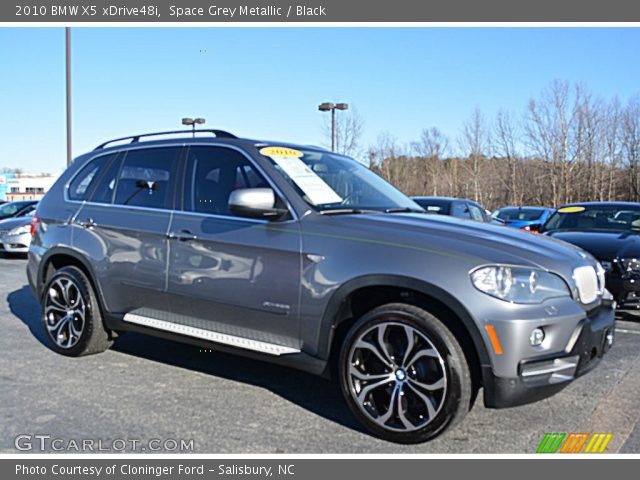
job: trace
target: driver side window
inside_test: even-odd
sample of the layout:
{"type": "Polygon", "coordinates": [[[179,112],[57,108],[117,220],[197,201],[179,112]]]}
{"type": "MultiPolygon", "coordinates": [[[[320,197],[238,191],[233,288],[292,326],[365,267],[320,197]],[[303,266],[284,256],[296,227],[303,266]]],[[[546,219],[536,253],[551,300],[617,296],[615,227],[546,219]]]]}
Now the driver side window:
{"type": "Polygon", "coordinates": [[[244,188],[268,188],[269,184],[244,155],[237,151],[228,148],[216,147],[191,147],[187,157],[188,167],[184,192],[184,206],[185,210],[199,213],[228,216],[234,216],[228,210],[228,201],[231,194],[234,190],[244,188]]]}

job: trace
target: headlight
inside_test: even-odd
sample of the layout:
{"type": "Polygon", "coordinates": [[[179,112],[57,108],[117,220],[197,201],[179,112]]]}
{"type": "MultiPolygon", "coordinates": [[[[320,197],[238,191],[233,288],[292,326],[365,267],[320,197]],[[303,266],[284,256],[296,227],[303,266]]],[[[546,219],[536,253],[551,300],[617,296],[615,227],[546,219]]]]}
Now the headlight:
{"type": "Polygon", "coordinates": [[[557,275],[540,270],[521,267],[497,266],[480,267],[471,273],[471,280],[475,288],[491,296],[505,301],[522,304],[537,304],[551,298],[570,296],[570,292],[566,283],[557,275]]]}
{"type": "Polygon", "coordinates": [[[18,227],[11,230],[6,235],[13,236],[21,235],[25,234],[30,233],[30,225],[23,225],[25,226],[18,227]]]}

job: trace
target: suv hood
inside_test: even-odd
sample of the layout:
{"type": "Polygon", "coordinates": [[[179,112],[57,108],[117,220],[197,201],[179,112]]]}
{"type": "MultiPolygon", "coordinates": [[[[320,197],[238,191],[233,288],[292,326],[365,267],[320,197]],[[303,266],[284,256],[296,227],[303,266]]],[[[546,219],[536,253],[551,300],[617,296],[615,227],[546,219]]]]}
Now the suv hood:
{"type": "Polygon", "coordinates": [[[364,232],[367,238],[379,238],[402,245],[409,245],[437,250],[450,254],[457,254],[461,257],[472,257],[475,263],[501,263],[536,267],[555,271],[571,266],[570,259],[574,258],[576,264],[583,263],[589,255],[573,245],[550,238],[514,229],[468,220],[461,220],[453,217],[418,214],[361,214],[330,217],[358,236],[364,232]]]}
{"type": "Polygon", "coordinates": [[[640,234],[633,232],[605,231],[551,231],[545,233],[545,235],[571,243],[580,247],[589,252],[599,260],[611,261],[615,258],[640,258],[640,234]]]}

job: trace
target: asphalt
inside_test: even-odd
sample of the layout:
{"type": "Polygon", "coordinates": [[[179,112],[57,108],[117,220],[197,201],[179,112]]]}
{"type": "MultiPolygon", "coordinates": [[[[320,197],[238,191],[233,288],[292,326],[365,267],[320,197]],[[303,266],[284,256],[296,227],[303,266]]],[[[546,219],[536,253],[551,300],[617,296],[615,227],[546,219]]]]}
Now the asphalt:
{"type": "Polygon", "coordinates": [[[55,446],[75,454],[74,446],[89,438],[95,447],[113,451],[135,451],[149,453],[149,440],[155,440],[154,447],[166,445],[164,451],[176,452],[172,440],[194,446],[190,453],[533,453],[546,432],[613,432],[608,453],[640,453],[640,321],[618,321],[615,346],[596,369],[551,398],[531,405],[501,410],[484,409],[480,399],[461,424],[427,444],[404,446],[379,440],[362,431],[351,415],[334,383],[294,370],[137,334],[123,334],[108,352],[88,357],[69,358],[56,354],[46,346],[38,306],[26,282],[24,257],[0,258],[0,453],[18,453],[15,447],[16,437],[31,438],[32,452],[41,453],[35,435],[47,435],[45,451],[51,451],[53,438],[58,440],[55,446]]]}

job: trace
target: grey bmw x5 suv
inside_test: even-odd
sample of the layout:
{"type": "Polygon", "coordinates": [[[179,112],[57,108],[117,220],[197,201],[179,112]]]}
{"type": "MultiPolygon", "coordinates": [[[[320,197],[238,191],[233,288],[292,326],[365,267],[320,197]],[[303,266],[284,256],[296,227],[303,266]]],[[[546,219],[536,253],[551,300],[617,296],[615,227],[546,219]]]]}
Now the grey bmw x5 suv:
{"type": "Polygon", "coordinates": [[[394,442],[415,443],[433,438],[465,417],[481,387],[485,406],[499,408],[529,403],[554,394],[596,365],[614,341],[614,301],[604,287],[604,271],[594,258],[577,247],[549,238],[449,217],[426,215],[421,207],[358,162],[320,148],[242,139],[223,131],[202,130],[196,136],[149,134],[110,141],[77,158],[40,203],[32,227],[34,237],[29,250],[28,279],[41,303],[44,326],[54,351],[76,357],[104,351],[121,332],[136,331],[271,361],[337,379],[352,412],[371,433],[394,442]]]}

